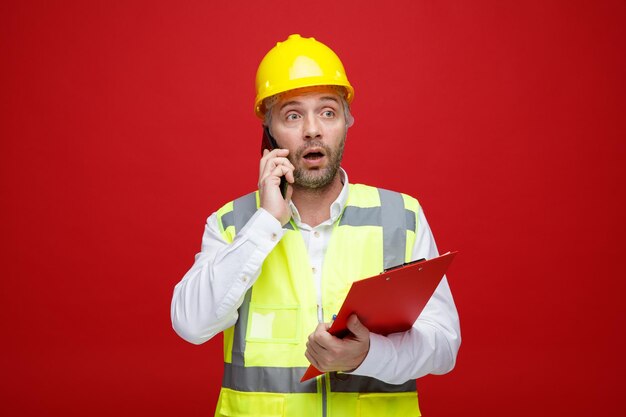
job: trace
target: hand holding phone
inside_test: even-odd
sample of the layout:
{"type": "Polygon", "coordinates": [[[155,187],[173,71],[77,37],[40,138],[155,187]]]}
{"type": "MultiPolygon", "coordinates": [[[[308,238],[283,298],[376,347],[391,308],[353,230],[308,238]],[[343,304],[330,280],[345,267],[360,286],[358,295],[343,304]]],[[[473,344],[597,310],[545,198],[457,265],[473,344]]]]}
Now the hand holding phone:
{"type": "MultiPolygon", "coordinates": [[[[274,149],[278,148],[277,144],[275,140],[272,136],[267,126],[263,126],[263,132],[261,148],[261,153],[263,156],[263,152],[266,148],[270,151],[274,149]]],[[[286,197],[288,182],[285,176],[283,175],[280,182],[280,188],[281,194],[284,198],[286,197]]]]}
{"type": "Polygon", "coordinates": [[[262,145],[262,157],[260,163],[259,180],[260,202],[260,206],[272,215],[284,226],[291,218],[291,211],[289,203],[293,189],[287,184],[294,181],[294,167],[287,157],[290,150],[278,148],[276,142],[272,137],[268,129],[264,127],[262,145]]]}

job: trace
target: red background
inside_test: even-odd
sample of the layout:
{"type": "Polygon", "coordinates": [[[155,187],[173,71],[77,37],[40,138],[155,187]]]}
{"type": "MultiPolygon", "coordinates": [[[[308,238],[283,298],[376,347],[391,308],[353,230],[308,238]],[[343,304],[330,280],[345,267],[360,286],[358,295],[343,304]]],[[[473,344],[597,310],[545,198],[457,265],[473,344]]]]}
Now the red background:
{"type": "Polygon", "coordinates": [[[221,337],[198,347],[180,340],[171,329],[169,311],[172,289],[194,261],[206,217],[223,203],[255,187],[260,131],[253,109],[255,67],[267,50],[291,33],[317,37],[340,54],[356,91],[353,112],[357,121],[348,136],[345,165],[351,180],[408,192],[422,200],[441,251],[460,250],[449,277],[462,320],[463,342],[455,371],[445,376],[429,376],[419,381],[422,409],[427,416],[603,416],[624,415],[623,391],[624,359],[624,231],[626,67],[626,4],[622,1],[426,1],[309,3],[264,1],[254,3],[193,1],[2,2],[0,7],[1,83],[0,136],[2,271],[1,289],[0,414],[28,416],[212,415],[221,379],[221,337]]]}

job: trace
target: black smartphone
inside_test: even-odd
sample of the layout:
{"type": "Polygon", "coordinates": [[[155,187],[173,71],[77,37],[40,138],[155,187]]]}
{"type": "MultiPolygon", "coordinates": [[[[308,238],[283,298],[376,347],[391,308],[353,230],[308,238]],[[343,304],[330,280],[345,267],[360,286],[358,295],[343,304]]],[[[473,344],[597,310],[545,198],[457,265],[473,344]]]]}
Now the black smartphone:
{"type": "MultiPolygon", "coordinates": [[[[261,155],[264,149],[272,150],[278,147],[277,143],[270,133],[268,126],[263,126],[263,132],[261,148],[261,155]]],[[[281,176],[280,187],[281,195],[285,198],[287,190],[288,183],[285,176],[281,176]]]]}

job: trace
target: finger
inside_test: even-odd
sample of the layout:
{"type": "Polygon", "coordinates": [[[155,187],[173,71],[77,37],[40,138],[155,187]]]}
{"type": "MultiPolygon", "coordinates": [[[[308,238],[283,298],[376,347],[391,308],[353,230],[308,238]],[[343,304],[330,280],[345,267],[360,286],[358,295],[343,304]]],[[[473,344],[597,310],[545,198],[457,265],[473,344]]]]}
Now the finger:
{"type": "Polygon", "coordinates": [[[307,344],[311,349],[320,354],[327,350],[327,346],[328,342],[323,339],[329,336],[332,338],[326,331],[323,323],[319,323],[315,331],[309,335],[307,344]]]}
{"type": "MultiPolygon", "coordinates": [[[[259,174],[260,182],[261,182],[270,175],[273,175],[274,170],[278,167],[283,166],[293,172],[294,166],[290,163],[288,159],[280,157],[276,158],[268,159],[264,164],[259,174]]],[[[286,174],[284,171],[277,176],[282,176],[286,174]]]]}
{"type": "Polygon", "coordinates": [[[294,175],[295,167],[294,167],[285,175],[288,182],[291,184],[295,183],[295,179],[294,175]]]}
{"type": "Polygon", "coordinates": [[[347,321],[347,326],[350,331],[355,335],[357,339],[363,339],[369,337],[369,330],[361,323],[356,314],[352,314],[347,321]]]}
{"type": "Polygon", "coordinates": [[[285,149],[275,149],[271,151],[267,150],[264,150],[263,155],[260,161],[259,170],[259,177],[261,177],[266,168],[267,162],[273,158],[278,156],[283,158],[289,154],[289,150],[285,149]]]}
{"type": "Polygon", "coordinates": [[[268,156],[270,152],[268,149],[264,149],[263,152],[262,158],[260,160],[260,167],[259,165],[260,172],[262,172],[268,159],[268,156]]]}
{"type": "Polygon", "coordinates": [[[287,167],[283,165],[278,165],[270,172],[271,176],[274,176],[279,178],[285,175],[289,172],[290,172],[290,168],[287,167]]]}
{"type": "Polygon", "coordinates": [[[282,165],[278,165],[271,171],[262,175],[259,180],[259,186],[264,187],[270,185],[274,185],[278,186],[280,183],[280,177],[284,176],[288,171],[290,169],[282,165]]]}
{"type": "Polygon", "coordinates": [[[295,168],[289,160],[285,157],[276,157],[269,159],[266,164],[266,167],[269,167],[270,170],[274,168],[279,165],[283,165],[291,169],[292,170],[296,169],[295,168]]]}
{"type": "Polygon", "coordinates": [[[313,341],[309,341],[311,342],[307,342],[306,347],[307,345],[307,350],[315,356],[317,357],[323,354],[324,350],[324,349],[315,342],[313,341]]]}
{"type": "Polygon", "coordinates": [[[309,335],[308,339],[308,343],[315,346],[317,351],[321,351],[327,349],[320,343],[320,339],[322,339],[323,338],[325,333],[327,334],[327,333],[323,326],[323,323],[319,323],[315,331],[309,335]]]}
{"type": "Polygon", "coordinates": [[[310,363],[316,368],[321,371],[321,367],[315,357],[314,357],[307,351],[306,353],[305,351],[305,356],[310,363]]]}
{"type": "Polygon", "coordinates": [[[266,158],[272,158],[278,156],[286,156],[289,154],[289,150],[287,149],[280,148],[276,148],[272,150],[268,152],[269,153],[263,156],[266,158]]]}
{"type": "Polygon", "coordinates": [[[316,333],[314,338],[314,342],[321,348],[325,350],[330,350],[336,348],[336,344],[341,340],[333,336],[325,330],[322,332],[316,333]]]}
{"type": "Polygon", "coordinates": [[[322,352],[321,354],[311,350],[307,350],[308,357],[310,362],[319,370],[324,372],[328,368],[329,364],[328,352],[322,352]]]}

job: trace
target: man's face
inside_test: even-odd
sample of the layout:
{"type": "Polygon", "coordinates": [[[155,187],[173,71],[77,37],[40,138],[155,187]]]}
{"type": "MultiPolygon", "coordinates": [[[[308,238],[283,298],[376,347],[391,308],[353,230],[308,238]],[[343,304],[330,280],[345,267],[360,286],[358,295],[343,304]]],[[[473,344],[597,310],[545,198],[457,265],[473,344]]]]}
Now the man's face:
{"type": "Polygon", "coordinates": [[[306,188],[321,188],[331,183],[336,176],[341,162],[347,130],[343,106],[340,96],[334,88],[328,87],[313,87],[289,92],[282,95],[272,107],[272,114],[270,130],[280,148],[284,148],[290,150],[288,158],[295,168],[294,176],[296,185],[306,188]]]}

